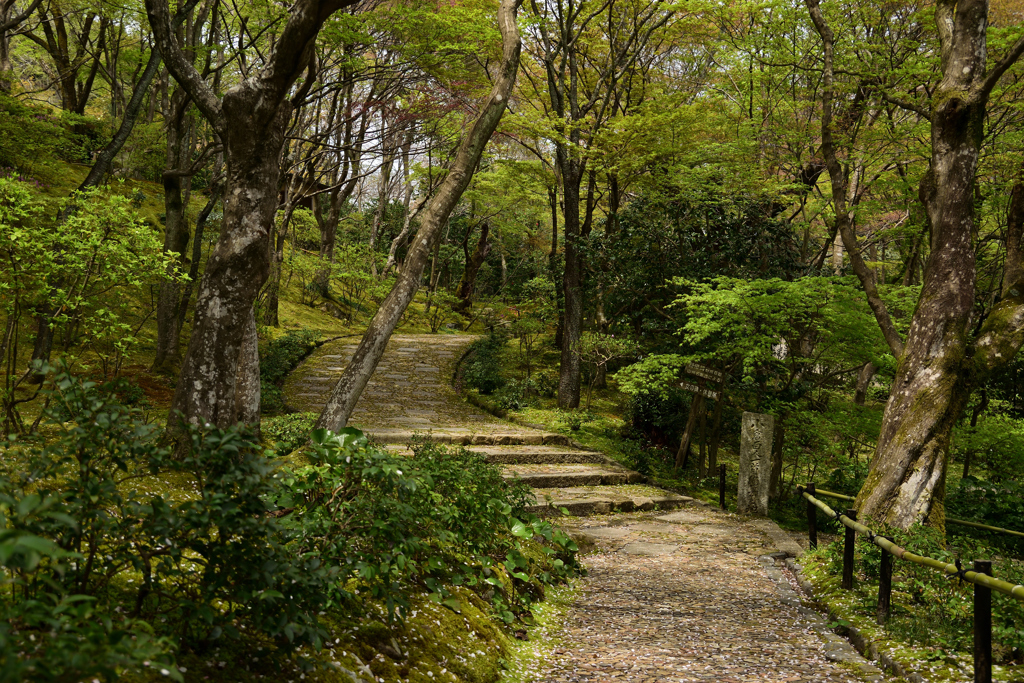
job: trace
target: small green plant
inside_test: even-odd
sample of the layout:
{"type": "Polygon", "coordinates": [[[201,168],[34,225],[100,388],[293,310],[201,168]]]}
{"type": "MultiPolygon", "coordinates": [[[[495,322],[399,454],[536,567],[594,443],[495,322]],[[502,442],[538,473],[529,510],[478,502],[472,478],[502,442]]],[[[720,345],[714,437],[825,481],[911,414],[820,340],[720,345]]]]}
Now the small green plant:
{"type": "Polygon", "coordinates": [[[572,431],[578,431],[584,424],[588,424],[595,421],[598,417],[588,410],[575,409],[568,411],[559,411],[559,421],[566,426],[572,431]]]}
{"type": "Polygon", "coordinates": [[[261,435],[264,442],[272,447],[277,456],[287,455],[302,446],[308,441],[318,414],[316,413],[308,412],[276,416],[267,418],[261,421],[261,435]]]}

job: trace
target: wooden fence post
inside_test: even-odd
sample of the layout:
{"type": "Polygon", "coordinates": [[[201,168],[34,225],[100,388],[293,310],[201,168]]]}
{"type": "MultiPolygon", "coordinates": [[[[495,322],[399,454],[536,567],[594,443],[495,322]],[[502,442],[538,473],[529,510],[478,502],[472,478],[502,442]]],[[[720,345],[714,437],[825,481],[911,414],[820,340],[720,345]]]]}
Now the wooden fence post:
{"type": "MultiPolygon", "coordinates": [[[[974,683],[992,683],[992,630],[991,607],[991,589],[974,583],[974,683]]],[[[992,562],[987,560],[975,560],[973,570],[978,573],[991,576],[992,562]]]]}
{"type": "Polygon", "coordinates": [[[720,507],[722,510],[726,510],[726,465],[723,463],[718,466],[719,472],[719,489],[720,507]]]}
{"type": "MultiPolygon", "coordinates": [[[[809,533],[809,549],[816,549],[818,544],[817,539],[816,514],[817,508],[809,499],[806,504],[807,506],[807,517],[809,533]]],[[[815,484],[812,482],[805,485],[806,492],[813,497],[816,493],[815,484]]]]}
{"type": "MultiPolygon", "coordinates": [[[[853,575],[856,537],[856,531],[849,527],[845,527],[845,535],[843,564],[842,589],[850,591],[853,587],[853,575]]],[[[852,509],[847,509],[845,515],[853,520],[856,520],[856,511],[852,509]]]]}
{"type": "Polygon", "coordinates": [[[881,549],[880,576],[879,585],[878,600],[876,610],[876,622],[880,625],[884,625],[889,617],[891,602],[891,595],[893,564],[893,558],[885,549],[881,549]]]}

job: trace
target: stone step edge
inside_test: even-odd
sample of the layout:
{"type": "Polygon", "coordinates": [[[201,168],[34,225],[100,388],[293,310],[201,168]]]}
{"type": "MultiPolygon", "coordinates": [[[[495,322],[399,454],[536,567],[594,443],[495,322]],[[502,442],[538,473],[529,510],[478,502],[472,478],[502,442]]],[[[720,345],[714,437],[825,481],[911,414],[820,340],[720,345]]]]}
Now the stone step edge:
{"type": "Polygon", "coordinates": [[[546,445],[569,446],[569,438],[563,435],[550,433],[530,434],[459,434],[403,431],[399,432],[384,433],[367,430],[366,434],[369,439],[385,444],[398,444],[412,442],[416,437],[440,443],[469,446],[474,445],[484,446],[489,445],[546,445]]]}
{"type": "Polygon", "coordinates": [[[610,458],[602,454],[588,451],[566,451],[568,452],[552,453],[484,453],[486,461],[492,464],[499,465],[534,464],[585,464],[615,466],[621,466],[610,458]]]}
{"type": "Polygon", "coordinates": [[[530,506],[526,510],[541,517],[561,516],[560,507],[568,510],[570,516],[587,516],[593,514],[609,514],[615,512],[625,512],[675,509],[695,502],[693,498],[685,496],[664,496],[660,497],[641,498],[633,500],[615,500],[608,498],[592,498],[558,501],[530,506]]]}
{"type": "Polygon", "coordinates": [[[574,486],[611,486],[647,483],[647,477],[635,472],[624,470],[619,472],[541,473],[507,473],[502,476],[509,480],[519,480],[536,489],[573,487],[574,486]]]}

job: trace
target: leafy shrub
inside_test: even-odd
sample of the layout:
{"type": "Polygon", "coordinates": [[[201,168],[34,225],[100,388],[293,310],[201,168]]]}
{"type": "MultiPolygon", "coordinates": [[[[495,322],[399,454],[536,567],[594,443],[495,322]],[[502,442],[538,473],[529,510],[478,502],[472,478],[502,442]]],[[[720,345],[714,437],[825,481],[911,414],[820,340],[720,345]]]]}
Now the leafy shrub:
{"type": "Polygon", "coordinates": [[[284,336],[269,341],[261,345],[260,354],[261,407],[262,413],[273,413],[282,411],[285,407],[281,387],[287,374],[315,348],[319,334],[316,330],[301,329],[288,331],[284,336]]]}
{"type": "Polygon", "coordinates": [[[535,384],[530,378],[525,379],[512,379],[494,393],[494,402],[499,409],[506,410],[518,410],[535,405],[538,392],[535,384]]]}
{"type": "Polygon", "coordinates": [[[501,355],[506,345],[507,337],[500,329],[494,328],[487,336],[476,341],[471,345],[470,350],[463,364],[463,376],[467,385],[471,388],[477,389],[482,394],[489,395],[505,385],[506,381],[501,372],[501,355]]]}
{"type": "Polygon", "coordinates": [[[261,421],[261,435],[265,443],[270,444],[277,456],[287,455],[305,444],[309,439],[318,414],[306,411],[306,413],[295,413],[267,418],[261,421]]]}
{"type": "Polygon", "coordinates": [[[329,587],[331,604],[346,604],[364,597],[385,603],[391,615],[401,617],[408,608],[409,590],[427,590],[432,600],[460,609],[446,586],[465,585],[484,591],[493,586],[502,593],[504,611],[525,611],[533,594],[526,588],[534,581],[554,581],[577,570],[574,542],[548,523],[523,514],[533,495],[525,484],[507,481],[481,456],[461,448],[451,449],[428,442],[415,445],[412,458],[369,446],[361,431],[348,428],[335,435],[320,429],[313,434],[313,464],[288,474],[279,504],[292,512],[286,518],[299,535],[302,552],[317,556],[347,572],[329,587]],[[551,558],[546,567],[527,557],[522,542],[535,536],[544,539],[543,551],[551,558]],[[507,588],[497,574],[505,573],[512,583],[507,588]]]}
{"type": "Polygon", "coordinates": [[[678,443],[684,429],[689,407],[682,390],[670,390],[664,393],[639,391],[630,395],[626,408],[626,429],[631,435],[657,446],[671,446],[678,443]]]}
{"type": "Polygon", "coordinates": [[[191,431],[192,449],[183,460],[175,460],[154,438],[153,428],[138,421],[134,410],[118,404],[111,386],[100,387],[59,372],[52,390],[72,416],[52,443],[43,447],[10,443],[0,479],[0,508],[6,511],[0,536],[0,575],[6,589],[0,601],[6,658],[0,671],[32,671],[32,680],[76,680],[96,674],[111,678],[115,669],[138,668],[143,660],[162,662],[169,675],[180,678],[172,664],[175,647],[194,649],[222,637],[239,637],[241,628],[271,639],[282,654],[301,644],[318,644],[323,636],[316,617],[323,604],[329,573],[318,560],[295,554],[288,531],[270,513],[268,502],[279,485],[271,465],[249,434],[241,429],[191,431]],[[168,475],[188,482],[191,495],[166,497],[156,490],[168,475]]]}

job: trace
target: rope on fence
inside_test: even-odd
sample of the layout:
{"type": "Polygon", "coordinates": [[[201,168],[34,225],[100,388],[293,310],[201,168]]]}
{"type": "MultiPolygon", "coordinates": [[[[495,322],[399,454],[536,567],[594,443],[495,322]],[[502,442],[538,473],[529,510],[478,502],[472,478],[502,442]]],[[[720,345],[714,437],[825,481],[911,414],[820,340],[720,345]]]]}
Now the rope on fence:
{"type": "MultiPolygon", "coordinates": [[[[1024,532],[991,526],[979,523],[947,517],[946,522],[952,524],[969,527],[1011,535],[1024,538],[1024,532]]],[[[814,492],[818,495],[846,501],[854,501],[855,497],[819,489],[814,492]]]]}
{"type": "MultiPolygon", "coordinates": [[[[948,563],[928,557],[914,554],[883,536],[876,534],[866,526],[834,510],[825,503],[800,488],[801,495],[828,516],[834,518],[845,526],[868,537],[871,542],[885,551],[903,560],[942,571],[948,578],[960,578],[964,581],[992,589],[1024,602],[1024,586],[1016,585],[978,572],[962,569],[958,560],[956,564],[948,563]]],[[[824,495],[829,494],[819,491],[815,491],[824,495]]]]}

